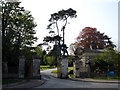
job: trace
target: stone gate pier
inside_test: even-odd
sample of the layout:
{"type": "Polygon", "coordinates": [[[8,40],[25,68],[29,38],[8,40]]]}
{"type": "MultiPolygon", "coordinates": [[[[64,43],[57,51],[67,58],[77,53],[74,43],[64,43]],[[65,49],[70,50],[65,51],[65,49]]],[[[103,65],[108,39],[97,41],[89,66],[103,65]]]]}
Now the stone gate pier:
{"type": "Polygon", "coordinates": [[[22,55],[23,56],[19,57],[19,65],[18,72],[19,78],[24,78],[25,70],[25,57],[22,55]]]}
{"type": "Polygon", "coordinates": [[[76,78],[79,78],[80,76],[80,61],[78,56],[75,56],[73,60],[73,66],[74,68],[73,73],[76,78]]]}
{"type": "Polygon", "coordinates": [[[68,78],[68,61],[67,57],[66,57],[62,58],[62,59],[58,61],[58,68],[57,77],[60,78],[68,78]]]}
{"type": "Polygon", "coordinates": [[[92,76],[91,66],[93,58],[100,53],[103,53],[105,51],[102,49],[91,49],[93,50],[89,49],[79,48],[81,47],[77,48],[75,52],[74,51],[75,55],[76,56],[80,58],[74,58],[74,73],[75,77],[77,77],[88,78],[92,76]]]}
{"type": "Polygon", "coordinates": [[[40,78],[41,80],[40,67],[40,56],[39,55],[35,55],[33,58],[33,78],[40,78]]]}

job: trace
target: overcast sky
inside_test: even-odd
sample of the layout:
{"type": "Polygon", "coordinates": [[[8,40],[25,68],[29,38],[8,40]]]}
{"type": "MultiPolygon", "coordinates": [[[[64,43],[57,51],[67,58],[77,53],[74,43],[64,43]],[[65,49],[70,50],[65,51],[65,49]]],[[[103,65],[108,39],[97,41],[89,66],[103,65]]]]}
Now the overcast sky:
{"type": "Polygon", "coordinates": [[[37,32],[36,35],[39,39],[36,43],[36,45],[43,42],[43,37],[44,37],[49,34],[47,33],[50,31],[46,30],[46,28],[49,23],[48,21],[50,17],[51,14],[63,9],[67,10],[65,9],[71,8],[77,11],[77,18],[71,19],[69,19],[69,23],[66,27],[65,32],[65,43],[69,46],[70,44],[75,42],[75,39],[78,35],[81,30],[86,27],[89,27],[98,28],[96,29],[102,33],[104,33],[113,39],[112,40],[116,45],[118,42],[118,1],[120,0],[20,0],[22,1],[21,6],[25,7],[25,9],[31,11],[31,13],[35,19],[35,23],[36,22],[38,26],[36,28],[37,32]]]}

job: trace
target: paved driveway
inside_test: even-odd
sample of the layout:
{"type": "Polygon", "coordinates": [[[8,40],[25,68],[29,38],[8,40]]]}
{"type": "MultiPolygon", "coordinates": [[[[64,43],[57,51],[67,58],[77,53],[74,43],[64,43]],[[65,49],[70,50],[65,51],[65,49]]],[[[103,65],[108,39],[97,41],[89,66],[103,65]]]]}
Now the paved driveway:
{"type": "Polygon", "coordinates": [[[43,78],[46,82],[42,85],[34,88],[118,88],[118,84],[116,83],[102,83],[88,82],[76,81],[65,79],[59,79],[52,76],[51,75],[51,71],[55,69],[49,69],[51,70],[47,70],[41,71],[42,76],[42,80],[43,78]]]}

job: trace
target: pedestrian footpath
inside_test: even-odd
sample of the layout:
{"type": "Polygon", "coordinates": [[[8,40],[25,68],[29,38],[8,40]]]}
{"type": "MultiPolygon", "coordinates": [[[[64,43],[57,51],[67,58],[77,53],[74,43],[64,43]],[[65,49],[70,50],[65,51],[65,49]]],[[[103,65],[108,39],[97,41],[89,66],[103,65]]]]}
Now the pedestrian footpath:
{"type": "MultiPolygon", "coordinates": [[[[41,85],[45,83],[45,81],[44,80],[32,79],[34,80],[25,81],[12,84],[7,85],[3,85],[2,88],[33,88],[41,85]]],[[[68,79],[77,81],[90,82],[103,83],[119,83],[119,81],[117,80],[96,80],[89,78],[71,78],[70,75],[68,79]]],[[[57,74],[53,74],[53,73],[50,75],[54,77],[57,78],[57,74]]]]}
{"type": "MultiPolygon", "coordinates": [[[[103,83],[120,83],[120,81],[118,80],[97,80],[89,78],[73,78],[68,75],[68,76],[70,80],[81,81],[86,82],[90,82],[103,83]]],[[[50,75],[57,78],[57,74],[53,74],[53,73],[50,75]]]]}
{"type": "Polygon", "coordinates": [[[119,81],[117,80],[96,80],[89,78],[73,78],[69,77],[70,80],[81,81],[86,82],[90,82],[103,83],[119,83],[119,81]]]}
{"type": "Polygon", "coordinates": [[[25,81],[17,83],[7,85],[3,85],[2,88],[33,88],[41,85],[45,83],[44,82],[43,80],[31,80],[29,81],[25,81]]]}

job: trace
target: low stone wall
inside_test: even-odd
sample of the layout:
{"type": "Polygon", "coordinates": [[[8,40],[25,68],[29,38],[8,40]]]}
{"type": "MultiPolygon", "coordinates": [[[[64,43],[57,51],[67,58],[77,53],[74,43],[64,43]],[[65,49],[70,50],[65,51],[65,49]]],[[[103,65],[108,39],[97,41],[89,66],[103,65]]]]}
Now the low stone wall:
{"type": "MultiPolygon", "coordinates": [[[[25,63],[25,58],[26,57],[22,56],[19,58],[19,65],[15,67],[12,66],[12,67],[8,67],[7,63],[3,63],[3,65],[5,68],[4,69],[4,73],[2,74],[2,78],[22,78],[20,79],[24,78],[22,79],[26,78],[25,75],[25,70],[26,72],[25,67],[26,64],[25,63]],[[13,69],[15,69],[13,68],[17,69],[18,73],[17,73],[12,73],[8,72],[8,69],[11,68],[11,70],[13,70],[13,72],[15,71],[13,69]]],[[[40,57],[38,56],[34,56],[32,63],[32,70],[31,68],[32,72],[32,77],[30,78],[36,78],[41,79],[40,70],[40,57]]]]}
{"type": "Polygon", "coordinates": [[[11,79],[16,79],[20,76],[18,74],[14,73],[10,73],[6,74],[2,74],[2,78],[4,79],[4,78],[8,79],[6,78],[11,79]]]}

